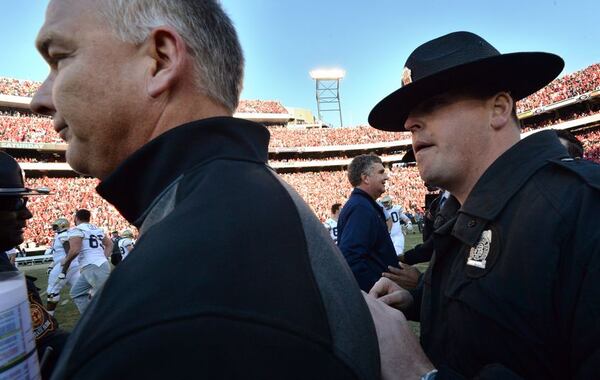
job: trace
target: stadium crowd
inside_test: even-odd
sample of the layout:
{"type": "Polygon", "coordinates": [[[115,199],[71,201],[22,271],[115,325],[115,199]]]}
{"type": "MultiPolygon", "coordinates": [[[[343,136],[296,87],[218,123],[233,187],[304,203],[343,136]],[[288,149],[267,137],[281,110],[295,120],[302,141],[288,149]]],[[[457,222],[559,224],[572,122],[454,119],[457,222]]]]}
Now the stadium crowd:
{"type": "Polygon", "coordinates": [[[596,162],[600,164],[600,130],[598,129],[596,130],[587,132],[577,136],[578,139],[583,143],[584,147],[584,157],[589,160],[596,162]]]}
{"type": "Polygon", "coordinates": [[[51,119],[44,117],[39,117],[31,115],[21,115],[17,113],[12,115],[4,114],[0,114],[0,140],[5,141],[41,143],[64,143],[53,129],[51,119]]]}
{"type": "Polygon", "coordinates": [[[72,222],[74,212],[80,208],[89,209],[92,213],[92,223],[104,228],[108,232],[114,230],[121,230],[131,227],[119,213],[109,204],[100,197],[95,191],[98,180],[90,178],[59,178],[44,177],[40,178],[28,178],[25,185],[32,188],[48,187],[51,191],[51,195],[40,197],[30,197],[28,207],[35,217],[28,222],[28,227],[25,231],[25,243],[29,246],[44,246],[50,243],[53,236],[51,225],[58,218],[65,217],[72,222]]]}
{"type": "MultiPolygon", "coordinates": [[[[329,216],[331,205],[335,203],[344,204],[352,190],[348,180],[346,171],[323,171],[321,172],[285,173],[280,175],[306,200],[320,220],[324,221],[329,216]]],[[[402,206],[404,210],[413,214],[421,210],[427,190],[423,184],[416,167],[396,168],[389,170],[389,179],[386,192],[393,198],[393,203],[402,206]]]]}
{"type": "Polygon", "coordinates": [[[600,113],[600,108],[596,109],[592,108],[592,109],[586,112],[572,112],[557,118],[550,116],[546,119],[533,123],[528,123],[527,120],[523,121],[523,132],[525,132],[553,125],[561,124],[561,123],[593,115],[600,113]]]}
{"type": "Polygon", "coordinates": [[[0,77],[0,94],[10,95],[14,96],[31,97],[35,94],[41,83],[33,81],[14,79],[15,78],[0,77]]]}
{"type": "Polygon", "coordinates": [[[271,134],[270,147],[275,149],[281,147],[308,147],[365,144],[376,142],[386,142],[410,139],[410,132],[386,132],[375,129],[368,126],[355,126],[357,127],[335,128],[301,129],[275,128],[269,128],[271,134]]]}
{"type": "Polygon", "coordinates": [[[257,113],[280,114],[288,114],[288,112],[284,106],[278,101],[270,100],[240,100],[238,107],[236,112],[243,113],[257,113]]]}
{"type": "Polygon", "coordinates": [[[596,63],[576,72],[559,77],[542,89],[517,103],[517,112],[520,113],[537,108],[541,106],[547,106],[560,101],[584,94],[591,91],[600,89],[600,63],[596,63]]]}
{"type": "MultiPolygon", "coordinates": [[[[78,208],[85,208],[92,211],[92,222],[104,228],[108,231],[125,229],[131,227],[112,206],[97,195],[94,189],[98,183],[97,179],[83,178],[61,178],[44,177],[26,179],[27,186],[32,188],[47,187],[51,190],[51,195],[43,197],[31,197],[29,203],[34,218],[29,221],[25,236],[25,242],[32,246],[43,246],[49,243],[52,236],[51,224],[59,217],[71,218],[74,211],[78,208]]],[[[329,215],[330,208],[333,203],[344,203],[352,189],[347,179],[347,172],[341,171],[296,173],[281,174],[283,178],[294,187],[307,202],[323,222],[329,215]]],[[[407,211],[413,213],[420,211],[427,191],[423,184],[415,167],[406,168],[392,168],[389,175],[388,192],[393,198],[395,204],[399,204],[407,211]]]]}

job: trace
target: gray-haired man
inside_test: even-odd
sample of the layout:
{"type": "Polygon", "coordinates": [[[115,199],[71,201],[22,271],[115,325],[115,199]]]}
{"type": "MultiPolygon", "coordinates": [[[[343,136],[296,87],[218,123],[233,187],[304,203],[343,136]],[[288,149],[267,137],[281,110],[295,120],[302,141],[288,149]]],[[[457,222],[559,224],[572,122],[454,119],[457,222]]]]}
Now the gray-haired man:
{"type": "Polygon", "coordinates": [[[34,111],[54,116],[54,127],[68,143],[67,160],[75,170],[102,179],[97,191],[141,230],[135,254],[122,262],[90,304],[72,335],[55,373],[55,378],[105,379],[110,378],[347,378],[374,379],[379,377],[379,358],[373,321],[356,284],[325,230],[303,201],[267,167],[268,130],[253,123],[232,118],[242,85],[243,57],[234,28],[217,1],[103,0],[52,0],[36,44],[52,70],[31,104],[34,111]]]}

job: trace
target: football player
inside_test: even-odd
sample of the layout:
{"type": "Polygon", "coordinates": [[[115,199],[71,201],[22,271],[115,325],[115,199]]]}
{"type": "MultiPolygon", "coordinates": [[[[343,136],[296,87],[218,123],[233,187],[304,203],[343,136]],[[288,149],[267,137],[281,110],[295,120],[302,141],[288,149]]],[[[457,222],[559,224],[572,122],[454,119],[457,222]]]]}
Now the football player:
{"type": "Polygon", "coordinates": [[[331,237],[337,245],[338,234],[337,227],[337,222],[341,208],[341,203],[336,203],[331,206],[331,216],[324,223],[325,228],[329,231],[331,237]]]}
{"type": "Polygon", "coordinates": [[[412,232],[412,224],[410,220],[403,212],[402,207],[393,204],[392,199],[389,195],[384,196],[379,203],[383,206],[384,212],[390,233],[395,249],[397,255],[401,255],[404,251],[405,237],[402,227],[402,223],[406,224],[408,230],[412,232]]]}
{"type": "Polygon", "coordinates": [[[52,228],[55,234],[51,249],[51,253],[53,257],[53,261],[49,268],[49,272],[47,292],[47,309],[50,314],[53,315],[60,299],[60,292],[66,283],[71,287],[78,281],[80,275],[79,270],[79,263],[76,261],[69,266],[64,279],[59,279],[59,275],[63,272],[62,262],[66,257],[69,250],[68,231],[70,224],[66,218],[59,218],[52,224],[52,228]]]}
{"type": "Polygon", "coordinates": [[[122,259],[120,260],[124,260],[134,247],[134,236],[132,231],[128,229],[125,229],[121,234],[121,238],[118,242],[118,246],[121,254],[122,259]]]}
{"type": "Polygon", "coordinates": [[[59,278],[64,279],[73,260],[77,258],[79,262],[80,270],[80,276],[77,282],[71,287],[70,294],[73,301],[81,314],[86,309],[93,295],[101,289],[110,274],[110,265],[107,259],[110,255],[112,251],[112,242],[103,230],[90,223],[91,214],[88,210],[80,209],[75,214],[75,226],[68,231],[69,243],[69,249],[68,254],[64,261],[63,268],[59,278]]]}

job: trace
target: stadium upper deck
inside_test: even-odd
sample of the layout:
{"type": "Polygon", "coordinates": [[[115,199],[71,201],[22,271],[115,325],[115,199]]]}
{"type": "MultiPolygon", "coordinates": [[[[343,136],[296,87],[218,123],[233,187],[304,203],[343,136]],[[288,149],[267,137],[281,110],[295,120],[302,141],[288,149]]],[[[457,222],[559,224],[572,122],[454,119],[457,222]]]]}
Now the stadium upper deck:
{"type": "MultiPolygon", "coordinates": [[[[365,126],[346,128],[316,128],[312,129],[290,128],[281,125],[269,127],[271,133],[270,158],[274,167],[284,170],[344,167],[353,155],[372,151],[384,156],[391,163],[400,161],[410,144],[410,135],[405,132],[384,132],[365,126]]],[[[562,76],[543,89],[518,103],[525,131],[550,126],[566,129],[597,126],[600,122],[600,62],[573,73],[562,76]]],[[[25,81],[0,77],[0,148],[46,151],[64,153],[66,146],[53,130],[50,119],[32,115],[28,110],[28,102],[39,86],[39,82],[25,81]]],[[[242,100],[235,115],[271,125],[278,120],[284,125],[292,117],[279,101],[242,100]]],[[[29,156],[30,167],[45,170],[69,170],[68,166],[36,165],[36,162],[47,160],[29,156]]]]}

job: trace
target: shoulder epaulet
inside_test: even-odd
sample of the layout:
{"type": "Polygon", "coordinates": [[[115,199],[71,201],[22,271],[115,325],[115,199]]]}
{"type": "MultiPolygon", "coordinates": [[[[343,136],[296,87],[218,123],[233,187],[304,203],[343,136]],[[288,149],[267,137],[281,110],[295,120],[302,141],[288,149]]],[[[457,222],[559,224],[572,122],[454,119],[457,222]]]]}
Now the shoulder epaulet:
{"type": "Polygon", "coordinates": [[[563,158],[561,159],[551,159],[550,162],[567,170],[575,174],[583,181],[600,192],[600,165],[591,161],[582,159],[563,158]]]}

